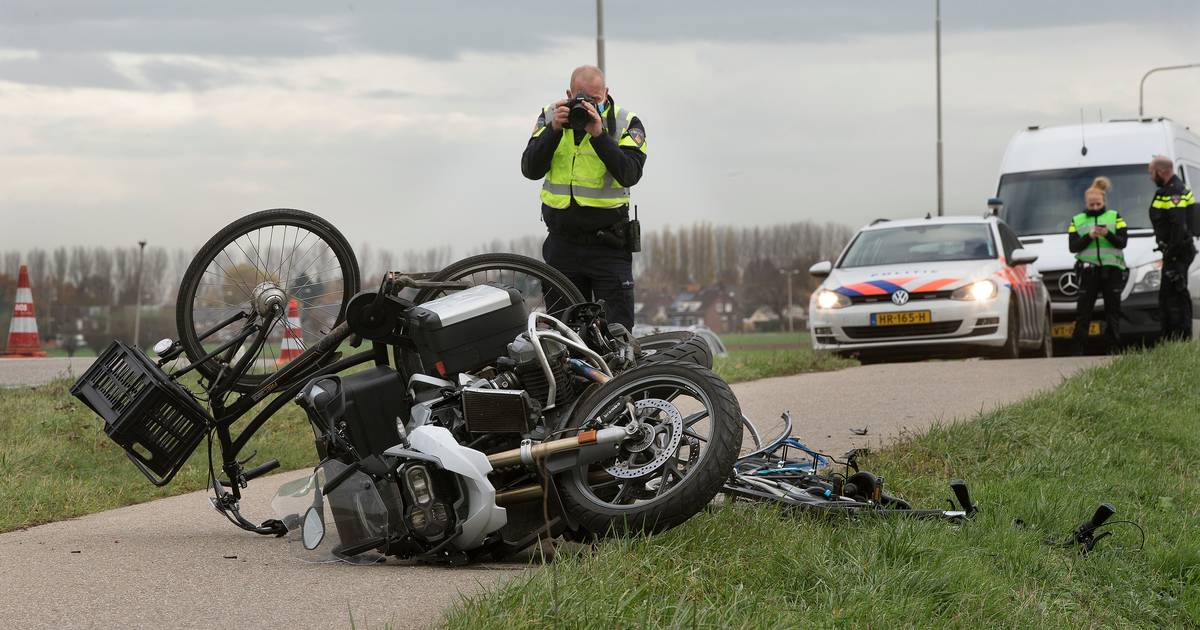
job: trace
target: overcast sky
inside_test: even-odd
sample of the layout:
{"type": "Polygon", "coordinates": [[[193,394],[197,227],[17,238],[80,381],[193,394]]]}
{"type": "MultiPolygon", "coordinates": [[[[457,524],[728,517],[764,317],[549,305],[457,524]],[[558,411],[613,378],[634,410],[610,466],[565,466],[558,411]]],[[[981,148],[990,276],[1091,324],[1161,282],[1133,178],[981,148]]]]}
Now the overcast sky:
{"type": "MultiPolygon", "coordinates": [[[[339,226],[355,246],[366,242],[399,250],[453,243],[460,253],[485,241],[540,232],[536,183],[521,178],[518,160],[540,107],[563,94],[572,67],[595,61],[595,2],[214,2],[0,1],[0,249],[129,243],[144,237],[158,245],[196,247],[237,215],[269,207],[297,207],[322,214],[339,226]]],[[[936,208],[933,0],[643,2],[608,0],[605,5],[609,86],[618,103],[639,113],[647,128],[649,159],[634,196],[646,229],[701,220],[746,226],[814,218],[857,226],[876,217],[918,216],[936,208]]],[[[995,189],[998,165],[1006,140],[1024,126],[1072,123],[1136,115],[1138,79],[1150,67],[1200,61],[1200,1],[944,0],[943,5],[943,101],[948,213],[977,213],[995,189]]],[[[1158,75],[1146,84],[1147,111],[1200,125],[1200,71],[1158,75]]]]}

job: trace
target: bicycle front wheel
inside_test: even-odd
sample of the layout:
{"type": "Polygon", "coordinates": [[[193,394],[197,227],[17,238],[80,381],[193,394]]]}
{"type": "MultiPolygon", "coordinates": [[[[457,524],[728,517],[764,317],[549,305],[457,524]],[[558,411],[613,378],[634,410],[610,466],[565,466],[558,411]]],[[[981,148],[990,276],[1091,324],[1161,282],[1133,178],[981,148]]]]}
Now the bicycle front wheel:
{"type": "MultiPolygon", "coordinates": [[[[235,221],[213,236],[200,250],[185,273],[177,299],[177,325],[183,350],[195,362],[235,336],[243,324],[236,321],[201,341],[200,336],[214,326],[240,312],[256,317],[258,303],[266,294],[286,305],[286,311],[272,322],[264,344],[255,351],[252,335],[233,350],[232,363],[252,352],[246,372],[233,381],[233,389],[248,392],[304,350],[314,344],[344,319],[347,302],[359,289],[359,269],[355,254],[342,234],[327,221],[311,213],[290,209],[272,209],[251,214],[235,221]]],[[[218,374],[225,352],[198,365],[197,370],[210,380],[218,374]]]]}

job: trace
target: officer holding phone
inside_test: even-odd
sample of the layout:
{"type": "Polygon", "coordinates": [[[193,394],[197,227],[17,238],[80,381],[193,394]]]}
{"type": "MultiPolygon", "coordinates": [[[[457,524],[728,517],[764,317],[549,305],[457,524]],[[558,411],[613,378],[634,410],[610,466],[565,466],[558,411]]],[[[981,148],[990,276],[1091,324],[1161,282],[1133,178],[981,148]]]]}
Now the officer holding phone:
{"type": "Polygon", "coordinates": [[[1104,301],[1105,323],[1104,335],[1106,351],[1111,353],[1119,347],[1120,305],[1126,267],[1123,251],[1127,243],[1127,224],[1117,211],[1106,207],[1106,192],[1112,185],[1106,177],[1097,177],[1085,192],[1085,211],[1074,216],[1068,230],[1070,251],[1076,256],[1076,269],[1080,282],[1077,306],[1077,315],[1073,335],[1073,350],[1076,355],[1081,355],[1088,334],[1097,294],[1102,293],[1104,301]]]}
{"type": "Polygon", "coordinates": [[[645,127],[634,113],[617,106],[608,92],[603,72],[595,66],[581,66],[573,71],[565,99],[546,106],[538,118],[521,159],[522,173],[527,179],[544,179],[541,192],[542,217],[549,233],[543,245],[543,259],[568,277],[588,299],[604,301],[608,320],[632,328],[634,316],[632,253],[640,250],[640,225],[629,217],[630,188],[640,181],[647,153],[645,127]]]}

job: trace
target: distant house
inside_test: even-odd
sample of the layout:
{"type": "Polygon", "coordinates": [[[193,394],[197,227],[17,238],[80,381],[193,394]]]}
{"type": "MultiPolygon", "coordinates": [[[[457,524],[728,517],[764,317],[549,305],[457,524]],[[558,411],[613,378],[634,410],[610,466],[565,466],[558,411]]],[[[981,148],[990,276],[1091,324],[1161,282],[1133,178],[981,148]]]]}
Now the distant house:
{"type": "Polygon", "coordinates": [[[740,330],[740,313],[734,292],[725,290],[722,286],[717,285],[700,289],[692,286],[689,290],[678,293],[665,309],[666,322],[656,322],[674,326],[704,326],[717,333],[734,332],[740,330]]]}

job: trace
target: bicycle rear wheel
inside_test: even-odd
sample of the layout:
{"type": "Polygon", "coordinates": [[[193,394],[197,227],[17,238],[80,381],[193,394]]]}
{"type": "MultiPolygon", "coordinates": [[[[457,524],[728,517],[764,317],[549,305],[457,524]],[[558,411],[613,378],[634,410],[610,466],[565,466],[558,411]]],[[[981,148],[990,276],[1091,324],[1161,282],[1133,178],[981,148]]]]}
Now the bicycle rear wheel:
{"type": "MultiPolygon", "coordinates": [[[[566,307],[586,301],[579,289],[564,275],[545,263],[529,257],[507,253],[490,253],[470,257],[451,264],[435,274],[431,280],[439,282],[465,280],[474,285],[496,282],[509,285],[518,289],[525,298],[529,311],[544,312],[557,317],[566,307]]],[[[422,289],[413,301],[421,303],[446,295],[449,290],[441,289],[422,289]]]]}
{"type": "MultiPolygon", "coordinates": [[[[178,294],[176,319],[182,347],[190,359],[195,362],[237,334],[243,324],[235,322],[202,341],[199,335],[239,312],[254,314],[264,295],[271,295],[286,307],[282,317],[275,318],[265,342],[249,361],[247,371],[231,384],[236,391],[248,391],[276,372],[303,349],[312,346],[344,319],[347,301],[359,290],[359,269],[354,253],[345,238],[330,223],[311,213],[290,209],[275,209],[252,213],[226,226],[203,246],[186,271],[178,294]]],[[[220,371],[222,354],[199,365],[197,370],[210,380],[220,371]]],[[[252,350],[253,336],[235,350],[233,362],[252,350]]]]}

